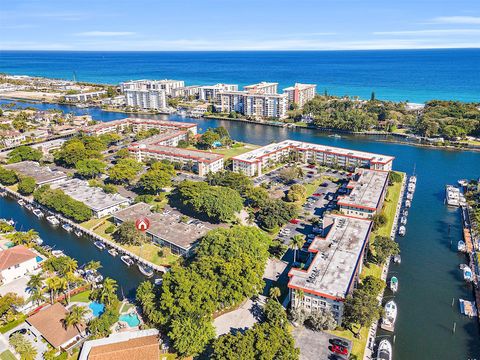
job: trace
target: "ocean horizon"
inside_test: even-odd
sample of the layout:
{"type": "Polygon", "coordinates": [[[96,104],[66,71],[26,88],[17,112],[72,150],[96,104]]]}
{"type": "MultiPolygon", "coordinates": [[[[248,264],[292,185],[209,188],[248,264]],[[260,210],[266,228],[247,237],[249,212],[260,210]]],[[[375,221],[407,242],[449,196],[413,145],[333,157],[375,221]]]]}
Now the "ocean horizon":
{"type": "Polygon", "coordinates": [[[340,96],[345,95],[368,99],[373,91],[378,99],[396,101],[407,101],[421,103],[434,99],[480,102],[480,49],[423,49],[419,50],[365,50],[285,51],[27,51],[0,50],[0,72],[9,74],[38,76],[110,84],[117,84],[122,81],[138,79],[161,79],[168,78],[184,80],[187,85],[203,85],[219,83],[233,83],[242,86],[263,81],[279,82],[279,91],[297,82],[317,84],[317,92],[340,96]]]}

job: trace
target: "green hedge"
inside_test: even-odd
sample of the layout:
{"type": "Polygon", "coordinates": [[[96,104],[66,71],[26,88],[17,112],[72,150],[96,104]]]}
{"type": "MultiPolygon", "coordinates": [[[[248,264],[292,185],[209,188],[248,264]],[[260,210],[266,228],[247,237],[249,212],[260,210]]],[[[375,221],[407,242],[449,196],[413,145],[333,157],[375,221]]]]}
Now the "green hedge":
{"type": "Polygon", "coordinates": [[[0,328],[0,333],[4,334],[5,333],[11,330],[23,322],[24,322],[27,317],[28,316],[22,315],[20,318],[5,325],[1,327],[0,328]]]}

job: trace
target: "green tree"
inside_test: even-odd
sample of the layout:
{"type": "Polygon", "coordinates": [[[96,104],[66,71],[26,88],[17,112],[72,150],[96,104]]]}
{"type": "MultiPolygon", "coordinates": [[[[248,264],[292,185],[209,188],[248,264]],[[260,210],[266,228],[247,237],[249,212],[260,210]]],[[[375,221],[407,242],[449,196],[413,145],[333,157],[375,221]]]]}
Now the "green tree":
{"type": "Polygon", "coordinates": [[[105,171],[106,165],[103,161],[96,159],[84,159],[79,161],[75,164],[76,172],[81,176],[88,178],[95,178],[104,173],[105,171]]]}
{"type": "Polygon", "coordinates": [[[34,360],[37,355],[37,348],[33,346],[31,342],[24,336],[19,333],[14,333],[9,339],[10,344],[20,356],[20,360],[34,360]]]}
{"type": "Polygon", "coordinates": [[[18,180],[17,174],[12,170],[5,169],[4,167],[0,166],[0,183],[7,186],[15,184],[18,180]]]}
{"type": "Polygon", "coordinates": [[[362,327],[368,326],[380,318],[383,310],[379,304],[377,298],[369,293],[361,289],[356,289],[353,293],[353,295],[348,296],[344,304],[344,308],[343,323],[356,337],[360,337],[360,331],[362,327]],[[359,327],[357,331],[355,331],[355,327],[359,327]]]}
{"type": "Polygon", "coordinates": [[[258,213],[257,218],[259,225],[263,228],[267,230],[272,230],[276,228],[284,225],[290,220],[296,216],[297,212],[296,207],[292,204],[287,203],[279,199],[270,200],[264,204],[258,213]]]}
{"type": "Polygon", "coordinates": [[[144,234],[137,230],[134,221],[126,221],[119,225],[114,233],[114,237],[122,244],[134,245],[138,245],[143,243],[145,239],[144,234]]]}
{"type": "Polygon", "coordinates": [[[213,144],[221,139],[220,135],[216,132],[211,129],[209,129],[203,134],[202,134],[197,144],[198,147],[204,149],[211,149],[213,146],[213,144]]]}
{"type": "Polygon", "coordinates": [[[142,165],[133,159],[125,158],[127,159],[122,159],[118,161],[118,163],[109,169],[109,179],[116,183],[122,183],[127,184],[132,182],[142,168],[142,165]]]}
{"type": "Polygon", "coordinates": [[[141,176],[138,185],[143,188],[146,193],[153,194],[157,194],[162,189],[166,187],[170,187],[172,184],[172,179],[176,174],[175,170],[173,165],[169,164],[165,164],[160,162],[161,163],[154,163],[151,168],[151,169],[141,176]]]}
{"type": "Polygon", "coordinates": [[[250,178],[243,174],[230,171],[218,171],[220,172],[211,173],[207,174],[207,184],[214,186],[219,186],[228,187],[235,190],[239,192],[242,197],[245,197],[248,191],[252,191],[252,189],[256,189],[253,186],[253,182],[250,178]]]}
{"type": "Polygon", "coordinates": [[[69,312],[66,316],[64,320],[64,325],[65,329],[67,329],[71,326],[75,327],[80,334],[82,331],[81,327],[85,325],[86,321],[85,316],[87,315],[88,311],[85,307],[76,305],[73,305],[69,312]]]}
{"type": "Polygon", "coordinates": [[[31,195],[34,191],[36,187],[36,182],[34,178],[30,177],[22,177],[18,183],[18,187],[17,189],[20,194],[25,195],[31,195]]]}
{"type": "Polygon", "coordinates": [[[286,200],[290,202],[304,202],[306,197],[306,189],[303,185],[299,184],[295,184],[290,187],[286,196],[286,200]]]}
{"type": "Polygon", "coordinates": [[[54,158],[56,162],[67,167],[71,167],[75,166],[75,164],[81,160],[88,158],[88,154],[86,149],[82,141],[76,138],[69,140],[63,144],[61,148],[54,154],[54,158]]]}
{"type": "Polygon", "coordinates": [[[38,150],[34,149],[29,146],[19,146],[14,149],[9,153],[7,157],[8,159],[8,163],[14,163],[24,161],[40,161],[42,158],[42,152],[38,150]]]}
{"type": "Polygon", "coordinates": [[[385,286],[385,282],[382,280],[378,278],[371,275],[369,275],[363,279],[361,285],[361,289],[368,293],[369,294],[374,297],[378,297],[382,291],[383,291],[385,286]]]}
{"type": "Polygon", "coordinates": [[[269,296],[274,299],[278,301],[278,299],[281,295],[281,290],[277,287],[271,287],[269,291],[269,296]]]}
{"type": "Polygon", "coordinates": [[[389,237],[383,236],[376,236],[374,242],[375,257],[378,264],[383,264],[386,260],[392,256],[400,253],[400,249],[397,243],[389,237]]]}
{"type": "Polygon", "coordinates": [[[173,341],[173,346],[180,356],[195,356],[203,352],[207,345],[215,336],[215,331],[210,319],[198,318],[183,316],[172,321],[170,332],[168,334],[169,338],[173,341]]]}
{"type": "Polygon", "coordinates": [[[297,252],[302,246],[305,241],[305,240],[303,236],[299,234],[296,235],[291,238],[291,240],[290,245],[294,251],[294,264],[296,261],[296,256],[297,252]]]}
{"type": "Polygon", "coordinates": [[[85,267],[86,270],[96,271],[103,267],[102,266],[100,261],[96,261],[92,260],[86,264],[85,267]]]}
{"type": "Polygon", "coordinates": [[[129,157],[130,155],[130,154],[128,150],[129,149],[123,148],[119,150],[118,150],[115,155],[117,158],[124,159],[129,157]]]}

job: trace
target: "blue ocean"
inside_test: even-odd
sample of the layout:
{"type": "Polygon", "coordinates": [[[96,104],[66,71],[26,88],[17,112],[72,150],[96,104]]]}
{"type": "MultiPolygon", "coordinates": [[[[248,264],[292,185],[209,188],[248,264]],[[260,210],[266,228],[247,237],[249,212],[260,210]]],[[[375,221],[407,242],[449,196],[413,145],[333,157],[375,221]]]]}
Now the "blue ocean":
{"type": "Polygon", "coordinates": [[[318,92],[336,95],[349,95],[368,99],[373,91],[379,99],[399,101],[422,102],[432,99],[458,100],[480,102],[480,49],[439,49],[435,50],[387,50],[365,51],[242,51],[220,52],[84,52],[50,51],[0,51],[0,73],[24,74],[66,79],[75,79],[82,81],[115,84],[121,81],[146,78],[151,79],[173,78],[185,80],[188,85],[203,85],[221,82],[236,83],[241,86],[261,81],[278,81],[280,90],[297,82],[316,83],[318,92]]]}

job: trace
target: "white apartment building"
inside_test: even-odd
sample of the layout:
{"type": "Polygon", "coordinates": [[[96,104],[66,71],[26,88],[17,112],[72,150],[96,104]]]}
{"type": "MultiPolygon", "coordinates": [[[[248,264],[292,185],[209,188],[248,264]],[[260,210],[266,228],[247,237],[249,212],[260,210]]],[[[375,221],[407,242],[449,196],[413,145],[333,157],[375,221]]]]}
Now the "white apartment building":
{"type": "Polygon", "coordinates": [[[260,83],[249,85],[244,87],[244,90],[250,93],[261,94],[277,94],[278,84],[279,83],[269,82],[260,82],[260,83]]]}
{"type": "Polygon", "coordinates": [[[299,108],[302,108],[305,103],[310,100],[314,98],[316,91],[316,84],[307,84],[295,83],[294,86],[283,89],[284,93],[287,94],[289,103],[292,104],[297,104],[299,108]]]}
{"type": "Polygon", "coordinates": [[[261,176],[264,168],[268,168],[277,163],[286,160],[292,153],[298,161],[306,163],[317,163],[322,165],[339,167],[353,171],[356,168],[364,168],[388,171],[392,169],[394,157],[389,156],[333,147],[317,144],[288,140],[278,143],[273,143],[232,158],[233,171],[243,173],[248,176],[261,176]]]}
{"type": "Polygon", "coordinates": [[[144,80],[139,80],[124,82],[120,84],[122,92],[129,90],[163,90],[167,96],[172,96],[175,89],[186,87],[184,81],[167,79],[161,80],[144,80]]]}
{"type": "Polygon", "coordinates": [[[245,96],[248,94],[246,91],[231,91],[229,92],[222,92],[219,94],[220,100],[220,111],[224,113],[229,113],[234,111],[243,115],[244,111],[245,96]]]}
{"type": "Polygon", "coordinates": [[[69,95],[65,95],[65,100],[68,102],[84,102],[98,98],[107,93],[104,89],[100,91],[85,93],[73,94],[69,95]]]}
{"type": "Polygon", "coordinates": [[[265,94],[249,93],[244,96],[244,104],[243,115],[259,118],[275,118],[282,119],[287,117],[288,101],[286,94],[265,94]]]}
{"type": "Polygon", "coordinates": [[[200,90],[200,86],[198,85],[191,85],[193,86],[188,86],[176,88],[172,90],[172,97],[186,98],[193,97],[198,98],[200,90]]]}
{"type": "Polygon", "coordinates": [[[220,92],[238,91],[238,85],[234,84],[223,84],[219,83],[211,86],[201,86],[199,89],[199,99],[205,101],[213,102],[218,103],[220,102],[219,95],[220,92]]]}
{"type": "Polygon", "coordinates": [[[125,104],[135,108],[160,110],[168,108],[167,104],[166,93],[164,90],[124,90],[125,100],[125,104]]]}
{"type": "Polygon", "coordinates": [[[134,133],[153,129],[157,129],[163,132],[171,130],[180,130],[189,131],[196,135],[197,133],[197,125],[193,123],[180,122],[138,118],[127,118],[123,119],[108,122],[104,122],[85,128],[84,132],[88,134],[99,135],[109,133],[116,133],[121,132],[130,127],[134,133]]]}
{"type": "Polygon", "coordinates": [[[372,226],[372,221],[364,219],[350,217],[342,215],[326,215],[324,219],[324,228],[322,236],[317,236],[308,249],[309,255],[307,262],[308,268],[305,270],[297,268],[292,268],[288,275],[290,279],[288,283],[292,309],[302,309],[309,313],[321,310],[330,311],[339,325],[341,326],[345,299],[355,288],[359,280],[372,226]]]}

